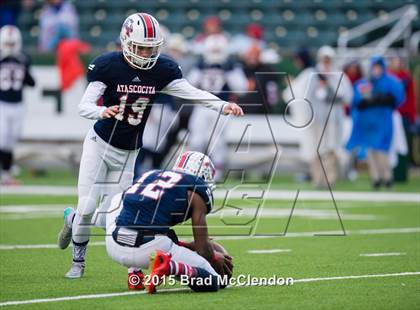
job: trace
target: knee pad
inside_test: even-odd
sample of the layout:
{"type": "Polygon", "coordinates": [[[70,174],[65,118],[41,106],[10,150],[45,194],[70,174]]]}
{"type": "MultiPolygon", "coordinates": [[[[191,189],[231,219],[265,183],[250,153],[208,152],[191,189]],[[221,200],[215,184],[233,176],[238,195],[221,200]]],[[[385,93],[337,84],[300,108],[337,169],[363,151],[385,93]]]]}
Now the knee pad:
{"type": "Polygon", "coordinates": [[[92,218],[92,225],[93,223],[96,227],[106,229],[106,217],[107,213],[102,212],[98,209],[97,209],[94,214],[92,218]]]}

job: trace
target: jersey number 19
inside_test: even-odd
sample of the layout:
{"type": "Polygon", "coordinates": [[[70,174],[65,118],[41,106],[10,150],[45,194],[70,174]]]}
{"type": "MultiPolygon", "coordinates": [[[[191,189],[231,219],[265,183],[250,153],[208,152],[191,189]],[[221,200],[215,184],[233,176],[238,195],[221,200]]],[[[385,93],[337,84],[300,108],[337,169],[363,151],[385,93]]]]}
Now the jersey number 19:
{"type": "Polygon", "coordinates": [[[119,112],[115,115],[115,119],[122,121],[126,120],[130,125],[136,126],[140,124],[143,116],[144,111],[149,103],[150,99],[145,97],[139,97],[132,103],[127,103],[128,94],[124,94],[120,99],[119,112]],[[126,105],[131,111],[125,113],[126,105]]]}

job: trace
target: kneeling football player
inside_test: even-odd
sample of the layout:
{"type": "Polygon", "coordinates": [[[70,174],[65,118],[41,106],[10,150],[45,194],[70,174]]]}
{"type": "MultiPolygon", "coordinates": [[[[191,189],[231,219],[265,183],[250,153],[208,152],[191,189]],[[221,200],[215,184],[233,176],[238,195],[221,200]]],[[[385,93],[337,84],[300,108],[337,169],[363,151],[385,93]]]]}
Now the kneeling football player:
{"type": "Polygon", "coordinates": [[[149,268],[150,257],[154,255],[154,259],[149,280],[146,284],[149,293],[155,293],[155,287],[167,276],[189,279],[188,286],[195,291],[216,291],[220,288],[219,279],[224,276],[230,277],[233,268],[232,259],[228,254],[214,250],[208,236],[206,216],[212,209],[215,171],[213,164],[208,156],[198,152],[186,152],[178,158],[172,170],[152,170],[142,175],[140,179],[125,192],[114,197],[107,218],[107,229],[106,246],[108,254],[113,260],[129,268],[128,289],[143,289],[143,275],[140,268],[149,268]],[[171,238],[170,227],[191,219],[194,241],[190,243],[179,243],[171,238]]]}

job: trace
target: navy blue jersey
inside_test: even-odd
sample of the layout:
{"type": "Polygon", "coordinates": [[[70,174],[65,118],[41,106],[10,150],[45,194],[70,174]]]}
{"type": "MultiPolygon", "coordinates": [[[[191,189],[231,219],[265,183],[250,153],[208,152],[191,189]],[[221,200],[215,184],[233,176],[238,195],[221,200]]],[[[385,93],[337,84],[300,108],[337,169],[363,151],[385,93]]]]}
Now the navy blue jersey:
{"type": "Polygon", "coordinates": [[[30,62],[29,57],[24,54],[21,54],[15,57],[10,56],[0,59],[0,101],[9,103],[13,104],[16,103],[20,103],[22,100],[22,92],[25,85],[34,86],[35,84],[34,80],[29,72],[29,68],[30,62]]]}
{"type": "Polygon", "coordinates": [[[202,76],[198,85],[197,86],[202,89],[210,91],[215,94],[221,99],[227,101],[229,100],[229,91],[231,91],[226,80],[225,73],[235,69],[235,63],[229,59],[225,63],[221,64],[208,64],[204,62],[204,59],[200,59],[196,67],[202,72],[202,76]]]}
{"type": "Polygon", "coordinates": [[[209,213],[212,208],[213,202],[212,192],[205,182],[199,177],[184,173],[170,170],[154,170],[145,173],[133,186],[124,193],[123,204],[123,208],[116,221],[117,226],[126,226],[139,230],[143,229],[155,231],[163,234],[167,233],[170,227],[188,220],[191,216],[191,211],[189,207],[188,194],[189,190],[201,196],[207,207],[209,213]]]}
{"type": "Polygon", "coordinates": [[[150,112],[151,105],[159,91],[160,91],[173,80],[182,78],[182,74],[178,64],[168,57],[163,55],[158,58],[157,62],[153,68],[148,70],[142,70],[131,67],[124,59],[122,52],[109,52],[98,57],[88,66],[87,79],[89,82],[100,81],[107,85],[107,87],[103,95],[103,105],[107,107],[119,105],[120,109],[119,113],[113,118],[99,120],[94,124],[94,129],[99,136],[105,141],[118,148],[129,150],[140,148],[142,144],[142,136],[147,118],[150,112]]]}

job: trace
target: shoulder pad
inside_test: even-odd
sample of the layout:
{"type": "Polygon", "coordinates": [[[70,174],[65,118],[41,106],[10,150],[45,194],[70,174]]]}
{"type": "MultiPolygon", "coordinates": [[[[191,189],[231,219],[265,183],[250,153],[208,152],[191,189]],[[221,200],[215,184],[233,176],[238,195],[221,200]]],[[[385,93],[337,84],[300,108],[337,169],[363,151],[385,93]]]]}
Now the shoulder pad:
{"type": "Polygon", "coordinates": [[[88,82],[99,81],[106,83],[108,76],[109,69],[112,59],[115,55],[115,53],[110,52],[112,53],[106,53],[99,56],[94,59],[88,66],[87,74],[87,78],[88,82]]]}
{"type": "Polygon", "coordinates": [[[159,58],[157,63],[155,67],[156,67],[157,73],[158,75],[164,77],[166,84],[167,84],[173,80],[182,78],[182,72],[180,66],[173,59],[168,56],[162,54],[159,58]]]}

